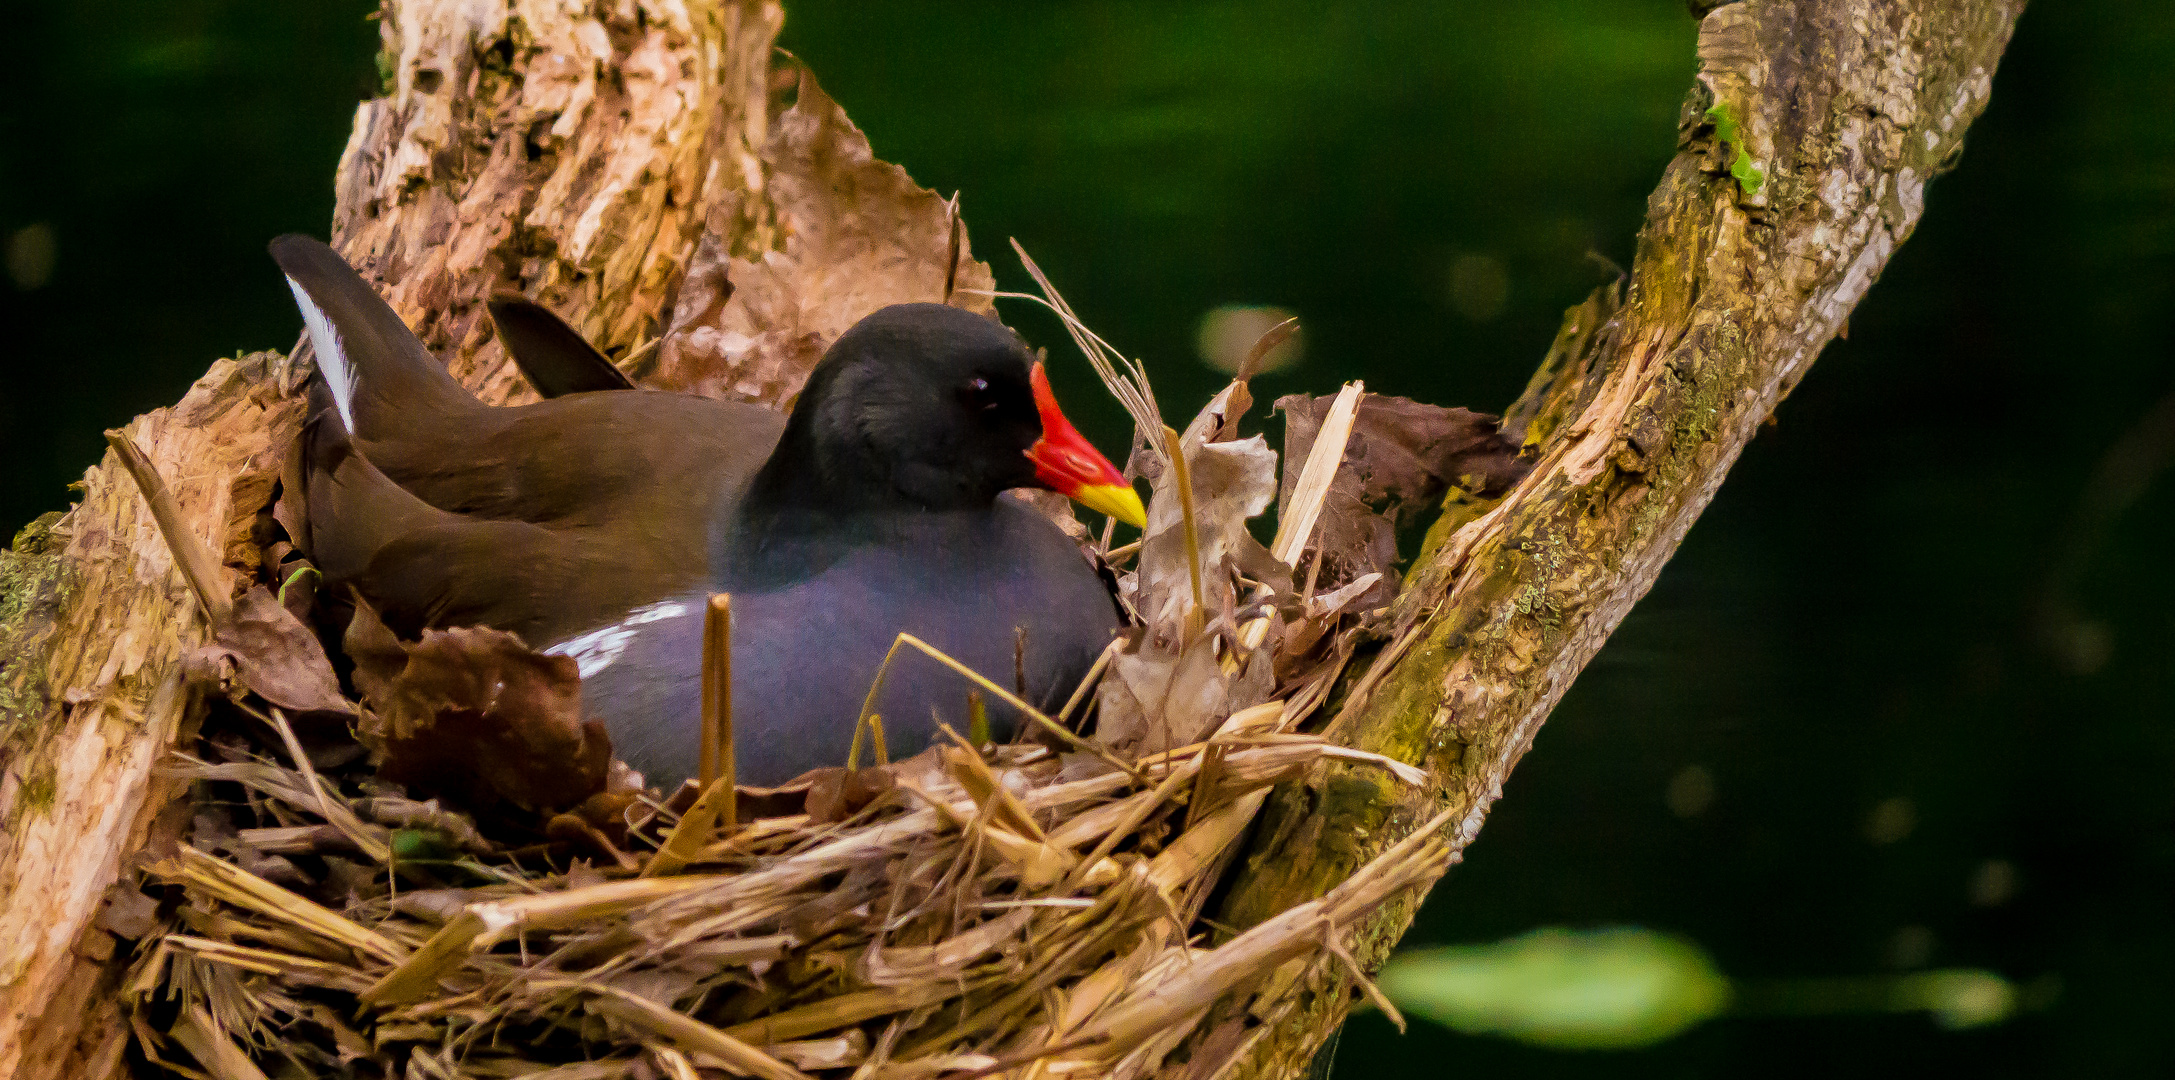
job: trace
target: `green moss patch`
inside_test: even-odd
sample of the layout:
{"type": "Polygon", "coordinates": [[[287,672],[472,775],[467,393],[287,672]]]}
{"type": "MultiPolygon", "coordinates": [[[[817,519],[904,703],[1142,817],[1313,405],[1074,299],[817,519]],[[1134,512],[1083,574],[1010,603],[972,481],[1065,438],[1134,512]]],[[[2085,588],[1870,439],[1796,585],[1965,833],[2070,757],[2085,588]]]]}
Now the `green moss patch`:
{"type": "Polygon", "coordinates": [[[67,567],[52,531],[62,515],[56,512],[43,516],[24,528],[16,537],[12,549],[0,551],[0,746],[17,746],[22,732],[44,712],[48,703],[43,652],[36,646],[54,624],[68,587],[67,567]]]}
{"type": "Polygon", "coordinates": [[[1705,119],[1714,126],[1717,136],[1731,151],[1730,172],[1747,196],[1757,194],[1765,180],[1764,173],[1757,166],[1744,146],[1737,117],[1727,103],[1718,101],[1705,112],[1705,119]]]}

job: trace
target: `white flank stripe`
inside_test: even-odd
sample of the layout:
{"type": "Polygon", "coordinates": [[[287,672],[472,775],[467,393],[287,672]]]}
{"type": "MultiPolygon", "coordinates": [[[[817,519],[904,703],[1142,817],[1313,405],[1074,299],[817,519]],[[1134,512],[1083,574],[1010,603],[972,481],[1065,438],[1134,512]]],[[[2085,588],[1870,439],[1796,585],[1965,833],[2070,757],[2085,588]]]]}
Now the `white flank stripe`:
{"type": "Polygon", "coordinates": [[[357,372],[346,356],[337,331],[301,285],[290,276],[288,281],[306,325],[320,371],[324,376],[344,425],[351,434],[356,431],[352,408],[357,372]]]}
{"type": "Polygon", "coordinates": [[[635,609],[621,622],[577,636],[544,649],[544,654],[568,656],[576,660],[581,679],[589,679],[615,662],[635,636],[636,628],[648,623],[684,615],[691,609],[687,604],[677,601],[662,601],[635,609]]]}

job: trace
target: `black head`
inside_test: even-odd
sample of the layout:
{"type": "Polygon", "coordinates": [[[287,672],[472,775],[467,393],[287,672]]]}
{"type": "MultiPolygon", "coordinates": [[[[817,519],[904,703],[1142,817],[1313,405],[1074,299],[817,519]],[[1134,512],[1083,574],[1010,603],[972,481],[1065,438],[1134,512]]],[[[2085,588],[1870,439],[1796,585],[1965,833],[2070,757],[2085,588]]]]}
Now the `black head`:
{"type": "Polygon", "coordinates": [[[855,324],[831,346],[803,389],[778,450],[765,470],[769,497],[821,503],[826,510],[905,508],[939,510],[987,507],[1004,489],[1042,485],[1026,452],[1043,433],[1030,383],[1032,360],[1020,338],[994,320],[945,305],[920,303],[885,307],[855,324]]]}

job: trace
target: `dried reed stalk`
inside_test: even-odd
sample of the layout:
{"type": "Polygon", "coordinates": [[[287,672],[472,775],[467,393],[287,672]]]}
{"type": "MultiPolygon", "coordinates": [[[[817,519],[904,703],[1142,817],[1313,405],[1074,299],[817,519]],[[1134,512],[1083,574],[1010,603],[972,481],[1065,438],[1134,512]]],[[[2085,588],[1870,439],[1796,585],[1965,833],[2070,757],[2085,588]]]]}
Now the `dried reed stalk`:
{"type": "Polygon", "coordinates": [[[702,685],[702,745],[700,751],[700,781],[707,788],[721,776],[729,780],[735,776],[733,760],[731,672],[731,596],[725,592],[709,597],[705,613],[702,685]]]}
{"type": "Polygon", "coordinates": [[[1195,496],[1190,472],[1179,433],[1167,426],[1162,431],[1169,452],[1180,500],[1184,546],[1192,595],[1192,604],[1186,636],[1197,634],[1206,604],[1202,581],[1195,496]]]}

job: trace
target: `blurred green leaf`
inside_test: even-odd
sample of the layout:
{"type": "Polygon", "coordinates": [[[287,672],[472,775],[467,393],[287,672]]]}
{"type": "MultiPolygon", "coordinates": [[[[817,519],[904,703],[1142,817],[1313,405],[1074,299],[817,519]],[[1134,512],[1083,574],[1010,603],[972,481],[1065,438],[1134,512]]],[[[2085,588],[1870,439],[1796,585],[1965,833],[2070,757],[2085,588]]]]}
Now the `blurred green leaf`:
{"type": "Polygon", "coordinates": [[[1730,984],[1701,949],[1681,939],[1639,928],[1619,927],[1584,931],[1548,927],[1494,944],[1427,949],[1397,957],[1380,973],[1379,986],[1400,1009],[1470,1034],[1494,1034],[1533,1044],[1562,1048],[1626,1048],[1656,1044],[1723,1012],[1731,997],[1730,984]]]}
{"type": "Polygon", "coordinates": [[[2014,985],[2000,975],[1978,969],[1945,969],[1911,975],[1897,980],[1890,1005],[1897,1011],[1927,1010],[1939,1026],[1952,1030],[1980,1027],[2000,1023],[2014,1014],[2018,1005],[2018,995],[2014,985]]]}

